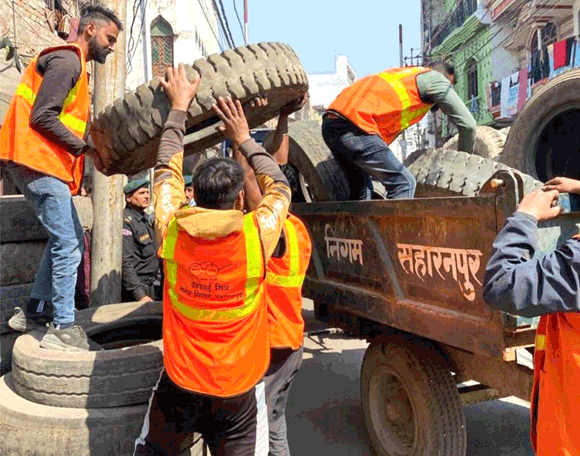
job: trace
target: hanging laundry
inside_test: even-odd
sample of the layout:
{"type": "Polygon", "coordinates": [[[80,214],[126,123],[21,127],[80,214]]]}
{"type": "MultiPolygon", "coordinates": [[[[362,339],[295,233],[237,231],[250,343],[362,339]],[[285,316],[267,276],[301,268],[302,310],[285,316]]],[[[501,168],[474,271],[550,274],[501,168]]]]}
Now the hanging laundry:
{"type": "Polygon", "coordinates": [[[567,39],[566,40],[566,66],[569,66],[568,67],[572,65],[572,56],[575,45],[575,37],[571,37],[567,39]]]}
{"type": "Polygon", "coordinates": [[[506,76],[508,77],[503,78],[501,82],[501,90],[500,113],[500,117],[505,118],[510,117],[508,113],[508,103],[510,88],[511,76],[506,76]]]}
{"type": "Polygon", "coordinates": [[[556,70],[566,65],[566,39],[558,42],[553,45],[554,53],[553,65],[553,69],[556,70]]]}
{"type": "Polygon", "coordinates": [[[522,68],[519,73],[519,89],[517,105],[517,112],[520,112],[523,106],[527,100],[528,86],[528,80],[529,82],[528,73],[528,68],[522,68]]]}
{"type": "Polygon", "coordinates": [[[580,67],[580,39],[578,36],[575,41],[575,45],[573,61],[572,67],[576,68],[580,67]]]}
{"type": "Polygon", "coordinates": [[[506,108],[506,112],[509,118],[517,114],[518,99],[519,91],[519,71],[512,74],[509,78],[509,87],[507,104],[506,108]]]}
{"type": "Polygon", "coordinates": [[[549,77],[550,71],[550,64],[548,48],[547,46],[543,46],[540,52],[540,80],[544,79],[549,77]]]}

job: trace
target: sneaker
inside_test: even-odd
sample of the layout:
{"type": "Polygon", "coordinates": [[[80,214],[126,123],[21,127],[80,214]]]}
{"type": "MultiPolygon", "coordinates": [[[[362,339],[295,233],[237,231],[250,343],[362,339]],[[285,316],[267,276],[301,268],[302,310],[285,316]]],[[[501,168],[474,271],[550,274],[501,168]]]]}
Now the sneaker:
{"type": "Polygon", "coordinates": [[[66,329],[56,329],[53,323],[51,323],[46,334],[45,334],[40,343],[41,348],[63,351],[73,351],[77,352],[86,351],[98,351],[103,350],[101,346],[89,339],[80,325],[76,324],[66,329]]]}
{"type": "Polygon", "coordinates": [[[45,311],[39,314],[26,315],[24,308],[17,308],[15,314],[8,320],[8,325],[12,330],[20,332],[27,332],[38,329],[46,329],[47,324],[50,320],[50,316],[49,312],[45,311]]]}

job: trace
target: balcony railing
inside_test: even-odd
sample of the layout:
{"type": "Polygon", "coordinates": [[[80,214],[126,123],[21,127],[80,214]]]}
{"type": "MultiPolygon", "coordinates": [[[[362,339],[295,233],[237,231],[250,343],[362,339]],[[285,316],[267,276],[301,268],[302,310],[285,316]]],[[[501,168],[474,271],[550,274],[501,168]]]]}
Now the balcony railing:
{"type": "Polygon", "coordinates": [[[431,43],[431,49],[441,44],[453,31],[462,26],[467,19],[477,10],[478,0],[458,0],[458,6],[446,19],[440,26],[434,28],[432,36],[434,37],[431,43]]]}

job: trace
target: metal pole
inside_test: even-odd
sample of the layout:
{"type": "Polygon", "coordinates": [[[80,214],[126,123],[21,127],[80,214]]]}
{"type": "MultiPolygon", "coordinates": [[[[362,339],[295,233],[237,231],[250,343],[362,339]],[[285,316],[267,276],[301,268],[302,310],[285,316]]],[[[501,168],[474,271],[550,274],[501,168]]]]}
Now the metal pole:
{"type": "Polygon", "coordinates": [[[403,29],[402,24],[399,24],[399,47],[400,63],[400,67],[403,67],[403,29]]]}
{"type": "MultiPolygon", "coordinates": [[[[91,294],[90,301],[92,307],[113,303],[121,301],[122,247],[122,229],[124,200],[122,190],[124,179],[122,175],[107,177],[95,169],[93,173],[93,208],[95,215],[92,234],[91,259],[91,294]]],[[[104,110],[106,106],[124,95],[125,87],[126,33],[121,31],[116,44],[115,52],[109,56],[106,64],[94,64],[94,113],[97,114],[104,110]]],[[[126,23],[126,8],[127,2],[122,0],[101,0],[101,4],[116,11],[122,22],[126,23]]]]}
{"type": "Polygon", "coordinates": [[[244,35],[245,43],[247,44],[249,43],[248,22],[248,0],[244,0],[244,35]]]}

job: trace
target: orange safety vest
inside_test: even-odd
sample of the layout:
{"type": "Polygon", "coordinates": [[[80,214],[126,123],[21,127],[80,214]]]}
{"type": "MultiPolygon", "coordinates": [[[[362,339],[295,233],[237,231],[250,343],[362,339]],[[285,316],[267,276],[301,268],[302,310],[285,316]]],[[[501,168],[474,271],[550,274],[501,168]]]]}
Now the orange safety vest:
{"type": "Polygon", "coordinates": [[[534,360],[534,384],[531,402],[531,437],[533,446],[537,456],[567,456],[580,455],[580,434],[576,426],[580,423],[580,313],[556,313],[541,317],[537,332],[534,360]]]}
{"type": "Polygon", "coordinates": [[[84,137],[89,117],[90,104],[88,74],[86,62],[81,49],[75,42],[64,45],[45,49],[31,61],[24,73],[21,81],[12,100],[0,131],[0,159],[10,161],[27,167],[38,172],[55,177],[69,184],[72,194],[79,192],[84,171],[84,156],[77,157],[66,150],[54,144],[30,126],[30,115],[37,95],[44,78],[36,71],[36,64],[39,57],[47,53],[62,49],[70,49],[78,53],[81,63],[81,72],[78,82],[69,93],[64,103],[62,111],[59,116],[60,121],[79,138],[84,137]]]}
{"type": "Polygon", "coordinates": [[[165,268],[163,333],[164,351],[164,363],[168,376],[180,387],[203,394],[219,397],[232,397],[247,392],[261,380],[270,362],[266,302],[264,297],[265,267],[262,246],[254,213],[245,215],[242,230],[218,239],[206,239],[193,237],[179,227],[175,217],[169,225],[160,252],[165,268]]]}
{"type": "Polygon", "coordinates": [[[416,81],[418,75],[432,70],[420,67],[410,67],[408,68],[397,68],[386,70],[379,74],[368,76],[357,81],[342,91],[327,109],[341,114],[367,133],[380,135],[387,144],[391,144],[401,131],[418,122],[425,116],[433,105],[422,101],[420,97],[416,81]]]}
{"type": "Polygon", "coordinates": [[[303,342],[304,321],[302,317],[302,287],[311,256],[312,246],[308,231],[301,220],[290,214],[283,227],[286,245],[285,254],[280,258],[271,257],[267,264],[266,293],[266,298],[268,305],[268,319],[271,348],[280,348],[291,347],[294,351],[301,347],[303,342]]]}

